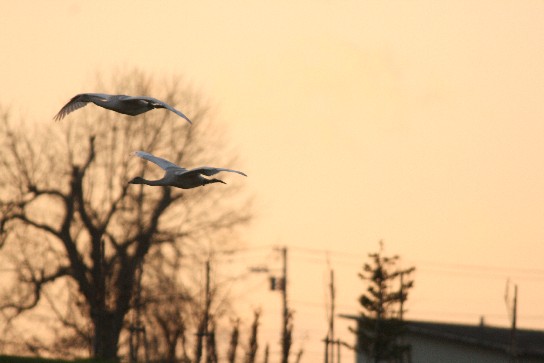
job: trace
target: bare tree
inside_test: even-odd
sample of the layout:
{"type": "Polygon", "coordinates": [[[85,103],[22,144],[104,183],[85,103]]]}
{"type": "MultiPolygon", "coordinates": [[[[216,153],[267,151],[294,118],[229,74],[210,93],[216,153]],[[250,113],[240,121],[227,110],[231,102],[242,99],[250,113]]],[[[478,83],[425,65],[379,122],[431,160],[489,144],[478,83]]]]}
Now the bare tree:
{"type": "MultiPolygon", "coordinates": [[[[224,155],[220,129],[214,128],[210,121],[209,108],[196,93],[181,85],[180,78],[157,82],[139,71],[123,71],[106,87],[112,93],[152,95],[182,109],[195,123],[191,127],[167,111],[155,110],[135,118],[89,107],[58,123],[47,122],[41,125],[26,126],[11,119],[5,112],[0,127],[0,149],[3,156],[0,165],[0,223],[1,242],[10,253],[10,261],[16,272],[16,280],[0,297],[0,310],[8,322],[42,305],[53,311],[60,324],[59,333],[79,337],[82,347],[90,343],[93,357],[109,359],[117,358],[121,333],[134,300],[137,272],[141,265],[145,272],[146,256],[157,255],[161,256],[198,254],[210,249],[221,236],[227,236],[249,221],[250,213],[239,196],[242,183],[234,180],[224,187],[207,187],[184,191],[177,189],[129,185],[127,181],[133,176],[148,173],[158,176],[160,170],[130,156],[131,151],[144,150],[189,167],[205,164],[228,166],[235,160],[224,155]]],[[[144,271],[142,284],[147,284],[144,271]]]]}
{"type": "Polygon", "coordinates": [[[264,356],[263,362],[265,363],[269,363],[269,344],[267,343],[265,347],[264,356]]]}
{"type": "Polygon", "coordinates": [[[206,343],[207,352],[206,357],[206,363],[218,363],[218,358],[216,340],[215,338],[216,334],[216,323],[214,319],[211,319],[208,333],[206,337],[207,342],[206,343]]]}
{"type": "Polygon", "coordinates": [[[236,359],[236,353],[238,346],[240,330],[239,329],[240,324],[240,320],[238,319],[233,323],[232,330],[230,337],[230,341],[229,348],[227,356],[227,362],[230,363],[235,363],[236,359]]]}
{"type": "Polygon", "coordinates": [[[254,319],[251,328],[245,362],[248,363],[255,363],[258,347],[258,333],[259,323],[261,312],[257,309],[254,313],[254,319]]]}
{"type": "MultiPolygon", "coordinates": [[[[162,251],[158,250],[148,256],[146,264],[146,274],[147,282],[143,288],[142,294],[139,305],[135,305],[132,314],[132,325],[138,327],[146,327],[147,337],[153,342],[150,354],[154,358],[166,363],[183,362],[192,362],[187,346],[189,336],[193,335],[193,323],[191,318],[196,303],[193,291],[178,281],[181,270],[177,263],[173,265],[169,262],[170,259],[162,255],[162,251]]],[[[134,348],[136,358],[139,345],[134,348]]]]}

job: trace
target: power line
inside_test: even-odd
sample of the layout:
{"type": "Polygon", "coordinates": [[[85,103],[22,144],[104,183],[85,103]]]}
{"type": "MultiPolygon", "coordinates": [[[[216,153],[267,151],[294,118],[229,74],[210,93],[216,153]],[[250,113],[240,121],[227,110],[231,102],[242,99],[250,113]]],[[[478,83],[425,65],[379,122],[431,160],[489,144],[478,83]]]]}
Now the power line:
{"type": "MultiPolygon", "coordinates": [[[[502,271],[544,275],[544,269],[532,268],[495,266],[471,264],[450,263],[425,260],[415,260],[409,259],[404,261],[410,264],[415,264],[416,266],[425,265],[445,266],[453,268],[466,269],[486,270],[493,271],[502,271]]],[[[361,261],[361,266],[368,257],[368,254],[360,254],[351,252],[332,249],[325,249],[311,248],[300,246],[294,246],[290,245],[289,247],[295,252],[303,252],[313,254],[318,254],[324,257],[328,256],[335,256],[338,258],[361,261]]]]}
{"type": "MultiPolygon", "coordinates": [[[[418,273],[430,271],[434,273],[453,274],[464,273],[462,274],[484,278],[486,277],[495,279],[497,278],[514,277],[518,280],[529,281],[544,281],[544,269],[532,268],[512,267],[466,264],[452,263],[423,260],[407,260],[408,263],[416,266],[418,273]],[[500,272],[500,275],[489,276],[489,274],[496,274],[500,272]]],[[[300,260],[321,265],[326,262],[325,257],[338,256],[342,259],[354,261],[356,259],[362,262],[342,262],[337,266],[341,268],[346,266],[357,265],[362,266],[365,258],[361,255],[350,253],[344,251],[310,248],[295,246],[293,250],[299,253],[292,257],[300,260]],[[315,255],[322,255],[322,260],[315,255]],[[300,253],[303,253],[302,258],[300,253]]],[[[339,259],[337,257],[332,259],[339,259]]]]}
{"type": "Polygon", "coordinates": [[[415,260],[410,263],[421,264],[435,266],[452,268],[453,269],[466,269],[482,271],[495,272],[499,271],[510,272],[514,271],[518,273],[544,275],[544,269],[531,268],[511,267],[498,266],[480,265],[471,264],[449,263],[439,262],[424,260],[415,260]]]}

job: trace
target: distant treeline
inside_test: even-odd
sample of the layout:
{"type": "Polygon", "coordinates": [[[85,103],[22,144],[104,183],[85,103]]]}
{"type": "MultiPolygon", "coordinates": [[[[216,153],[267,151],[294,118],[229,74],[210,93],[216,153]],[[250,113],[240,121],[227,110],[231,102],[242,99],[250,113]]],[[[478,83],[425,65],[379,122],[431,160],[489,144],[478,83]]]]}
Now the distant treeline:
{"type": "Polygon", "coordinates": [[[69,360],[51,359],[35,357],[26,357],[12,356],[0,355],[0,363],[108,363],[107,361],[103,361],[92,359],[83,359],[69,360]]]}

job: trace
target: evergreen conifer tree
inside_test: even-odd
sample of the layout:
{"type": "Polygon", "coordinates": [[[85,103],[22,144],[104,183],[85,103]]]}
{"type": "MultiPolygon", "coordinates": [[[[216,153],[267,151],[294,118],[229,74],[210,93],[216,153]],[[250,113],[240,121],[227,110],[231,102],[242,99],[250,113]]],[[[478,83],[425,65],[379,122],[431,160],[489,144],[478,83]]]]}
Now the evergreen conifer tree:
{"type": "Polygon", "coordinates": [[[403,362],[410,347],[402,342],[401,337],[405,329],[403,321],[404,303],[407,298],[409,289],[413,287],[413,280],[409,277],[416,268],[398,269],[399,256],[388,257],[383,255],[383,244],[381,241],[379,252],[369,254],[370,262],[364,264],[363,271],[358,274],[360,278],[368,283],[367,291],[361,295],[359,299],[362,309],[357,331],[358,341],[358,350],[362,352],[376,363],[381,362],[403,362]]]}

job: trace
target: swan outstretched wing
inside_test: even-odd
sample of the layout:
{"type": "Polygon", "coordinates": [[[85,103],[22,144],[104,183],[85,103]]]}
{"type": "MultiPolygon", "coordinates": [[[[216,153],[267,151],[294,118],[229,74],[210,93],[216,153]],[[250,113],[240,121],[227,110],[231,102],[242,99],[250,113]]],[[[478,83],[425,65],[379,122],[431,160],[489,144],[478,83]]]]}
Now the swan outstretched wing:
{"type": "Polygon", "coordinates": [[[54,120],[58,121],[62,119],[70,113],[85,106],[90,102],[93,102],[93,99],[98,99],[107,100],[110,96],[106,94],[94,93],[82,93],[84,94],[79,94],[75,96],[55,115],[54,120]]]}
{"type": "Polygon", "coordinates": [[[142,151],[136,151],[132,154],[139,157],[152,162],[160,167],[165,170],[173,168],[178,169],[177,171],[180,172],[184,172],[187,170],[165,159],[158,157],[146,152],[142,151]]]}
{"type": "Polygon", "coordinates": [[[123,100],[141,100],[149,102],[155,105],[159,105],[165,108],[183,118],[191,124],[192,124],[192,122],[185,114],[164,102],[155,98],[147,96],[127,96],[123,98],[125,99],[123,100]]]}
{"type": "Polygon", "coordinates": [[[186,175],[193,174],[199,174],[207,176],[212,176],[218,173],[223,171],[228,172],[232,172],[237,173],[244,176],[248,176],[246,174],[240,171],[230,169],[226,168],[220,168],[205,166],[201,166],[203,167],[199,167],[191,169],[190,169],[182,173],[177,172],[176,174],[182,174],[186,175]]]}

